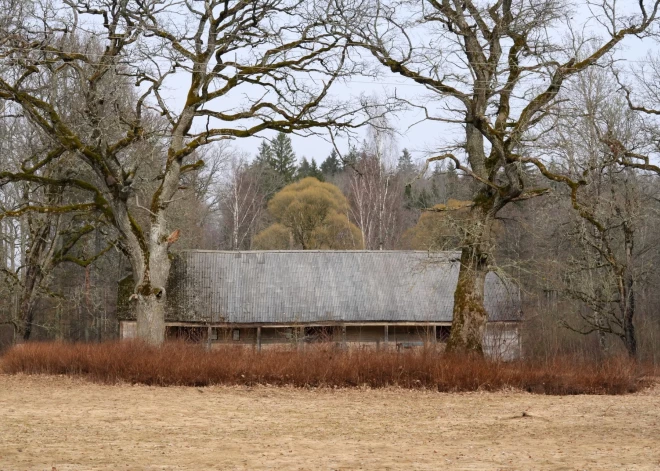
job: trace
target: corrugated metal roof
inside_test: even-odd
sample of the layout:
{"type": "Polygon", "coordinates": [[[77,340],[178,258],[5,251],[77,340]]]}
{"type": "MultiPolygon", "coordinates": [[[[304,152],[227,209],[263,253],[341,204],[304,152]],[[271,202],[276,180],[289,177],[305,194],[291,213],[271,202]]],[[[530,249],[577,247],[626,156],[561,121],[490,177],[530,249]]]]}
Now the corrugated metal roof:
{"type": "MultiPolygon", "coordinates": [[[[383,321],[420,322],[450,322],[452,318],[453,298],[458,276],[460,253],[454,252],[431,253],[414,251],[258,251],[238,252],[216,251],[185,251],[174,259],[168,297],[168,320],[252,323],[374,322],[383,321]]],[[[486,280],[485,303],[490,320],[517,320],[519,316],[519,292],[512,284],[503,282],[495,273],[489,273],[486,280]]]]}

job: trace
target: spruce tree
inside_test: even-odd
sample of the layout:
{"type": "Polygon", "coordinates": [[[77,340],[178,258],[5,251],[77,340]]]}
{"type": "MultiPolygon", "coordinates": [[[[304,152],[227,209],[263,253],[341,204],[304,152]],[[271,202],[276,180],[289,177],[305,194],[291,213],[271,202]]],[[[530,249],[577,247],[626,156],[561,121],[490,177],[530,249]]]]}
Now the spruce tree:
{"type": "Polygon", "coordinates": [[[333,176],[337,174],[341,169],[342,165],[338,156],[337,152],[333,149],[331,153],[323,162],[320,167],[322,173],[327,176],[333,176]]]}
{"type": "Polygon", "coordinates": [[[296,177],[298,180],[309,177],[313,177],[320,181],[324,181],[325,179],[316,162],[313,158],[310,163],[306,158],[307,157],[303,157],[300,165],[297,170],[296,177]]]}
{"type": "Polygon", "coordinates": [[[343,170],[344,170],[351,167],[356,165],[359,159],[359,154],[358,150],[355,146],[351,146],[351,147],[343,162],[343,170]]]}
{"type": "Polygon", "coordinates": [[[433,206],[432,201],[432,196],[424,187],[417,196],[415,204],[415,208],[422,209],[429,208],[433,206]]]}
{"type": "Polygon", "coordinates": [[[397,167],[398,171],[404,174],[409,174],[414,173],[416,169],[412,159],[411,155],[407,149],[403,149],[401,156],[399,158],[397,167]]]}
{"type": "Polygon", "coordinates": [[[449,161],[447,168],[446,174],[447,188],[448,197],[450,198],[452,197],[458,199],[457,193],[458,189],[459,177],[455,165],[453,161],[449,161]]]}
{"type": "Polygon", "coordinates": [[[310,166],[310,176],[316,178],[320,181],[324,181],[325,179],[323,174],[319,168],[315,160],[315,159],[312,158],[310,166]]]}
{"type": "Polygon", "coordinates": [[[266,141],[262,141],[262,142],[259,148],[258,153],[254,162],[260,165],[265,165],[272,166],[272,150],[266,141]]]}
{"type": "Polygon", "coordinates": [[[296,175],[297,179],[302,179],[307,177],[311,175],[310,174],[311,167],[307,159],[303,156],[301,163],[297,170],[297,174],[296,175]]]}
{"type": "Polygon", "coordinates": [[[431,192],[434,198],[435,203],[441,202],[446,203],[441,196],[440,183],[444,188],[444,177],[442,173],[444,169],[444,163],[435,162],[435,163],[431,179],[432,184],[431,188],[431,192]]]}
{"type": "Polygon", "coordinates": [[[283,179],[286,184],[292,181],[296,172],[296,158],[292,147],[291,140],[286,134],[280,132],[270,145],[272,156],[271,165],[275,170],[283,179]]]}

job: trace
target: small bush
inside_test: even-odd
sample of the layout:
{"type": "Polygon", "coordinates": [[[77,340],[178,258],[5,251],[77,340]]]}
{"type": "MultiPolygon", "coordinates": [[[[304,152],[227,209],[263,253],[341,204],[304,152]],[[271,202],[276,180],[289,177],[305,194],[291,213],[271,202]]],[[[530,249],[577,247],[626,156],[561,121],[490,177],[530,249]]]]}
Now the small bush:
{"type": "Polygon", "coordinates": [[[301,387],[345,387],[366,386],[376,388],[392,386],[417,389],[425,388],[445,392],[476,391],[493,391],[511,388],[542,394],[621,394],[634,392],[647,385],[642,368],[625,358],[615,358],[599,363],[567,357],[559,357],[545,361],[498,362],[475,356],[454,356],[424,349],[400,353],[387,350],[339,350],[330,345],[308,346],[303,349],[271,349],[260,352],[244,347],[220,347],[208,351],[199,346],[180,343],[168,343],[158,349],[138,342],[115,342],[98,344],[35,343],[12,348],[0,359],[2,371],[9,374],[44,374],[80,376],[101,383],[134,383],[163,386],[246,385],[264,384],[301,387]]]}

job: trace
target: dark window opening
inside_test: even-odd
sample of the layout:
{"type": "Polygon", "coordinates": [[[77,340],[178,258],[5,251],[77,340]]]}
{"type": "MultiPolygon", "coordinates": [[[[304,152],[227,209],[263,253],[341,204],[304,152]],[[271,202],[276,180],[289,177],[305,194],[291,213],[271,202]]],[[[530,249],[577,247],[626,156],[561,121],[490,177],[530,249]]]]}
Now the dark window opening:
{"type": "Polygon", "coordinates": [[[169,340],[179,340],[187,342],[200,342],[206,340],[208,329],[204,327],[170,326],[166,327],[166,338],[169,340]]]}
{"type": "Polygon", "coordinates": [[[334,334],[334,328],[326,326],[315,326],[311,327],[305,327],[304,331],[305,337],[305,342],[329,342],[333,340],[334,334]]]}
{"type": "Polygon", "coordinates": [[[450,326],[437,326],[436,329],[436,338],[438,342],[447,342],[449,338],[450,334],[451,328],[450,326]]]}

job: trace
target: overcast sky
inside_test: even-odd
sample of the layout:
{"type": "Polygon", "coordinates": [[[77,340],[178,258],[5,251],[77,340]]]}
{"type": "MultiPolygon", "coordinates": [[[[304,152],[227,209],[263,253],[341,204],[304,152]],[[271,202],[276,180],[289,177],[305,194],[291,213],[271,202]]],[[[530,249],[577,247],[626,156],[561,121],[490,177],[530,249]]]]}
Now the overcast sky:
{"type": "MultiPolygon", "coordinates": [[[[450,125],[434,121],[424,121],[423,113],[419,110],[409,110],[390,116],[390,123],[397,131],[396,139],[398,152],[406,148],[412,153],[414,160],[421,161],[442,146],[461,137],[460,125],[450,125]]],[[[341,98],[363,94],[380,97],[396,94],[405,97],[413,103],[427,103],[429,92],[423,87],[388,72],[384,72],[383,77],[376,81],[368,77],[356,77],[348,85],[340,84],[335,86],[333,95],[341,98]]],[[[294,149],[299,160],[304,156],[309,159],[314,158],[319,163],[327,157],[333,148],[329,141],[317,136],[305,137],[292,135],[294,149]]],[[[627,38],[616,53],[616,57],[630,60],[637,65],[641,65],[650,48],[657,48],[657,44],[647,40],[643,42],[636,38],[627,38]]],[[[183,104],[184,95],[189,85],[189,75],[179,75],[168,83],[169,100],[174,106],[183,104]]],[[[252,157],[256,154],[262,139],[254,137],[234,140],[231,147],[252,157]]],[[[270,138],[274,136],[274,132],[265,132],[260,136],[270,138]]],[[[362,136],[359,140],[366,136],[366,130],[357,132],[362,136]]],[[[343,147],[348,145],[343,141],[343,147]]],[[[583,14],[588,15],[586,9],[583,14]]]]}

